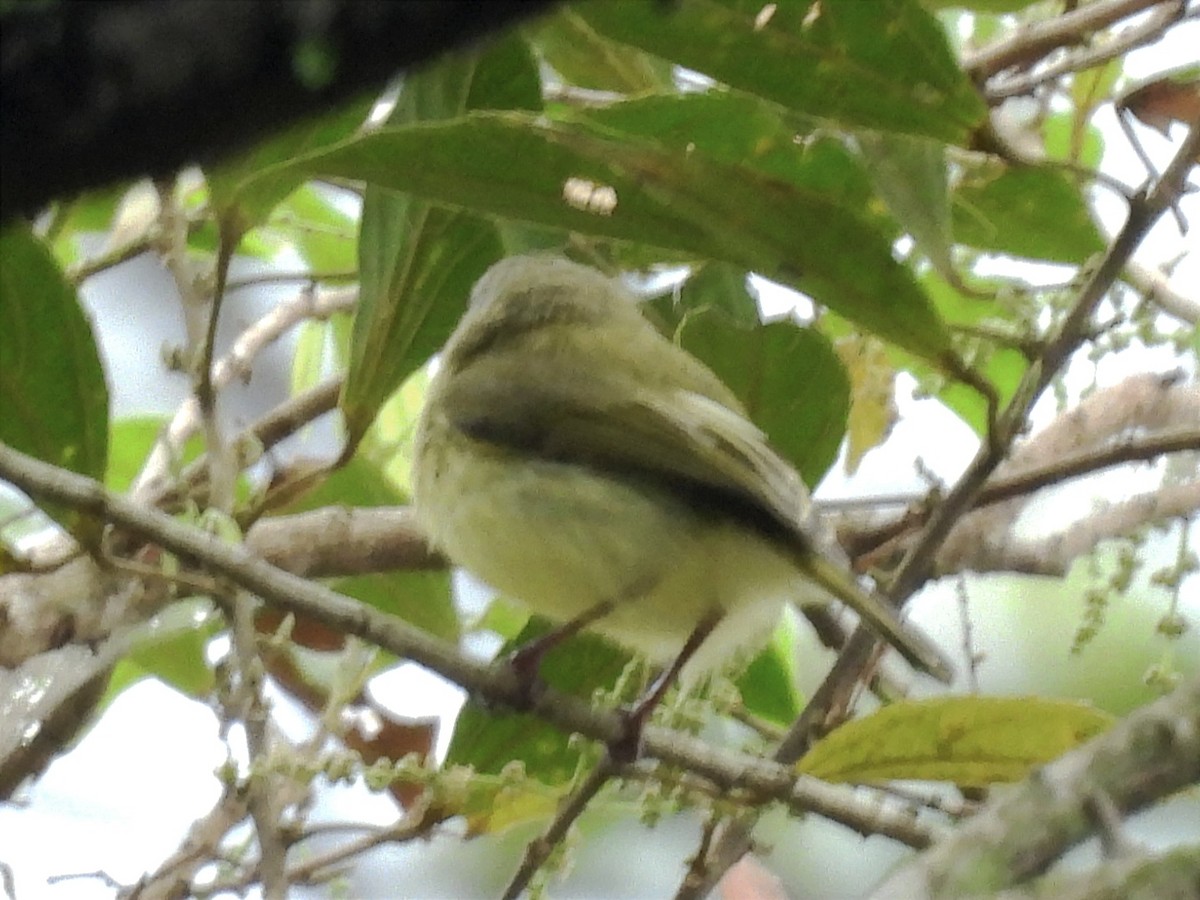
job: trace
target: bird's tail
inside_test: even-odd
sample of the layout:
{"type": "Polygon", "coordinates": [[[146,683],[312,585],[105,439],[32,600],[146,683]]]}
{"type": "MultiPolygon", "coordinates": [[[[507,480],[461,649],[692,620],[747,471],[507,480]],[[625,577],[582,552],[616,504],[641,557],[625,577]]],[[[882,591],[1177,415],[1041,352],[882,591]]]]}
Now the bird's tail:
{"type": "Polygon", "coordinates": [[[808,575],[831,595],[853,609],[875,633],[893,647],[914,667],[946,683],[952,680],[954,672],[953,666],[946,655],[927,637],[912,626],[904,624],[886,601],[867,592],[855,581],[848,571],[817,553],[809,553],[803,563],[808,575]]]}

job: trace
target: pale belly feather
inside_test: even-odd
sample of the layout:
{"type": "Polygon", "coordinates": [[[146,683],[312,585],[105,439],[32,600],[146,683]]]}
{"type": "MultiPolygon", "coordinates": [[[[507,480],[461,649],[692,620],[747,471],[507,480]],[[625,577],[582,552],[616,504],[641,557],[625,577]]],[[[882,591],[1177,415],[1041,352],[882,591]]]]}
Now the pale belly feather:
{"type": "Polygon", "coordinates": [[[688,669],[693,675],[719,666],[729,655],[763,644],[777,620],[784,602],[803,580],[785,552],[735,520],[699,514],[677,498],[635,482],[605,477],[578,466],[549,462],[514,462],[504,453],[465,456],[460,446],[442,453],[437,467],[427,468],[427,482],[417,484],[417,514],[433,540],[450,558],[498,590],[526,604],[533,611],[559,621],[572,619],[604,600],[617,605],[595,629],[659,662],[672,658],[698,623],[716,609],[726,616],[688,669]]]}

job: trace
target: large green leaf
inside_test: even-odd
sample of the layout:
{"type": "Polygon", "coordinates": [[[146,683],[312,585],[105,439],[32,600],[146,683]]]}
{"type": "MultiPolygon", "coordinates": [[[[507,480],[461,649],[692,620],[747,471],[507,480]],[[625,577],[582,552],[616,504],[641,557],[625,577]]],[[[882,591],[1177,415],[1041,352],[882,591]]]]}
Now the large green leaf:
{"type": "Polygon", "coordinates": [[[814,191],[835,200],[841,207],[863,216],[869,225],[891,240],[900,234],[896,224],[882,213],[866,167],[838,139],[815,129],[799,141],[795,122],[778,106],[738,92],[714,89],[700,93],[665,93],[651,94],[598,108],[574,112],[570,118],[594,123],[617,133],[656,143],[676,153],[690,155],[699,152],[720,162],[744,167],[802,189],[814,191]]]}
{"type": "Polygon", "coordinates": [[[956,241],[982,249],[1033,259],[1078,264],[1104,249],[1105,244],[1092,219],[1079,186],[1061,171],[1047,168],[1021,167],[987,164],[967,173],[953,194],[953,227],[956,241]]]}
{"type": "MultiPolygon", "coordinates": [[[[359,242],[360,299],[354,325],[346,384],[341,400],[351,446],[358,443],[386,398],[444,342],[463,310],[471,285],[503,251],[493,224],[465,211],[433,206],[426,201],[373,184],[365,193],[359,242]]],[[[510,37],[480,54],[457,55],[409,76],[388,122],[396,125],[450,118],[480,106],[535,108],[541,99],[537,69],[524,43],[510,37]]],[[[420,157],[407,157],[422,166],[420,157]]]]}
{"type": "MultiPolygon", "coordinates": [[[[72,286],[66,280],[47,247],[24,224],[13,224],[0,231],[0,362],[0,440],[45,461],[94,478],[104,476],[108,449],[108,389],[91,325],[72,286]]],[[[68,528],[77,531],[81,519],[70,511],[48,507],[48,512],[68,528]]]]}
{"type": "Polygon", "coordinates": [[[493,225],[467,213],[439,208],[411,197],[377,188],[370,191],[364,205],[360,241],[360,297],[354,325],[346,382],[340,402],[352,447],[362,438],[382,404],[400,384],[442,345],[462,313],[471,285],[503,251],[493,225]]]}
{"type": "Polygon", "coordinates": [[[671,4],[642,0],[635,2],[587,2],[574,8],[599,33],[794,110],[844,124],[927,136],[959,144],[987,115],[984,104],[958,65],[936,20],[912,0],[800,0],[768,5],[756,0],[684,0],[671,4]]]}
{"type": "Polygon", "coordinates": [[[283,165],[261,177],[294,177],[295,170],[357,178],[450,205],[593,235],[631,241],[733,263],[804,291],[876,334],[950,369],[958,369],[944,327],[910,272],[893,258],[890,243],[867,219],[826,192],[782,182],[750,169],[716,160],[699,151],[688,154],[585,123],[553,123],[525,113],[473,113],[455,120],[384,129],[283,165]],[[611,209],[564,198],[564,189],[581,186],[616,203],[611,209]]]}

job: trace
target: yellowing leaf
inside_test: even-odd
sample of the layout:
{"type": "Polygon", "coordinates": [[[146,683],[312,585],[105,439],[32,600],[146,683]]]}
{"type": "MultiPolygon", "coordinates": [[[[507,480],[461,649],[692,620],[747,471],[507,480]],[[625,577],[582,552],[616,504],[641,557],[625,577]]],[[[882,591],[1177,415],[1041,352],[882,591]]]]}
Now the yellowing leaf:
{"type": "Polygon", "coordinates": [[[548,820],[554,813],[562,796],[562,790],[552,788],[532,779],[525,779],[514,785],[509,778],[476,774],[471,778],[471,785],[462,801],[461,807],[451,812],[448,808],[441,811],[461,815],[466,819],[468,835],[495,834],[524,823],[548,820]]]}
{"type": "Polygon", "coordinates": [[[849,336],[838,341],[835,347],[851,383],[851,402],[847,424],[848,448],[846,467],[848,473],[853,474],[867,452],[885,441],[898,417],[894,396],[895,370],[889,362],[883,344],[877,339],[849,336]]]}
{"type": "Polygon", "coordinates": [[[962,786],[979,787],[1022,779],[1033,767],[1046,763],[1107,729],[1114,719],[1107,714],[1083,703],[1032,697],[969,697],[940,698],[894,704],[866,717],[845,724],[817,743],[798,765],[798,771],[836,782],[876,782],[904,779],[948,781],[962,786]]]}

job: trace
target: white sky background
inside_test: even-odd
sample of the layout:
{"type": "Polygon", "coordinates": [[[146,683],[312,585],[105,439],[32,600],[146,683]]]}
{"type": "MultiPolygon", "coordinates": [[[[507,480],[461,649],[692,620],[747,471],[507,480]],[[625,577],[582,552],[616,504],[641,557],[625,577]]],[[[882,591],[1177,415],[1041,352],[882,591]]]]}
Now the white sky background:
{"type": "MultiPolygon", "coordinates": [[[[191,823],[207,812],[220,793],[212,772],[225,759],[212,712],[155,683],[145,683],[123,694],[76,750],[60,758],[17,805],[0,806],[0,860],[12,867],[20,899],[71,900],[112,896],[113,889],[94,877],[47,885],[49,876],[102,871],[127,885],[176,849],[191,823]]],[[[84,298],[97,317],[118,414],[172,411],[188,389],[183,379],[164,379],[161,361],[145,348],[180,339],[178,316],[150,295],[172,296],[170,282],[145,260],[89,282],[84,298]]],[[[822,496],[871,495],[924,488],[912,462],[919,458],[943,479],[953,480],[969,461],[977,443],[972,431],[934,400],[912,400],[911,390],[900,391],[901,420],[886,448],[871,452],[852,481],[833,475],[822,488],[822,496]]],[[[495,893],[512,865],[487,842],[455,842],[386,850],[356,884],[355,892],[456,897],[471,890],[462,880],[464,873],[500,868],[499,876],[476,883],[476,889],[495,893]]],[[[658,827],[649,841],[635,829],[616,829],[595,841],[582,856],[574,883],[556,890],[555,896],[581,896],[607,882],[612,859],[621,859],[626,897],[672,890],[679,873],[663,859],[679,859],[694,849],[694,826],[681,820],[658,827]],[[657,862],[639,876],[632,864],[652,841],[657,862]]],[[[1195,234],[1181,239],[1170,216],[1165,216],[1137,255],[1142,261],[1159,265],[1191,250],[1173,278],[1193,296],[1200,284],[1200,261],[1195,234]]],[[[1197,59],[1200,24],[1193,20],[1156,46],[1131,53],[1126,61],[1126,75],[1134,81],[1197,59]]],[[[396,813],[391,801],[357,788],[324,791],[318,812],[321,819],[391,823],[396,813]]],[[[1076,364],[1069,381],[1076,390],[1096,379],[1102,386],[1120,381],[1129,370],[1172,371],[1180,362],[1163,350],[1133,349],[1095,371],[1089,363],[1076,364]]],[[[1144,172],[1107,108],[1097,118],[1106,135],[1104,170],[1133,185],[1144,172]]],[[[404,708],[404,714],[438,713],[454,707],[460,692],[435,677],[421,674],[422,682],[406,682],[406,695],[420,697],[425,709],[404,708]]],[[[862,885],[841,884],[840,890],[861,891],[896,852],[884,841],[859,843],[862,885]]],[[[816,859],[847,850],[836,827],[813,823],[805,832],[806,859],[816,859]]],[[[290,288],[262,292],[229,316],[228,326],[235,332],[290,288]]],[[[278,390],[287,390],[288,350],[281,347],[255,370],[259,385],[275,367],[278,390]]],[[[1136,132],[1159,167],[1169,160],[1173,143],[1140,126],[1136,132]]],[[[1125,206],[1115,198],[1105,198],[1099,205],[1110,233],[1120,228],[1125,206]]],[[[304,720],[284,704],[279,708],[288,731],[305,729],[304,720]]],[[[1186,215],[1200,230],[1200,200],[1194,195],[1183,200],[1186,215]]],[[[1038,420],[1045,421],[1055,412],[1047,398],[1038,409],[1038,420]]],[[[1154,467],[1140,466],[1137,470],[1137,481],[1153,477],[1154,467]]],[[[765,306],[790,301],[768,291],[765,306]]],[[[919,616],[936,630],[950,626],[919,616]]],[[[522,833],[511,838],[515,847],[530,836],[522,833]]],[[[386,682],[377,686],[381,695],[393,693],[386,682]]],[[[1060,270],[1047,279],[1064,280],[1060,270]]]]}

